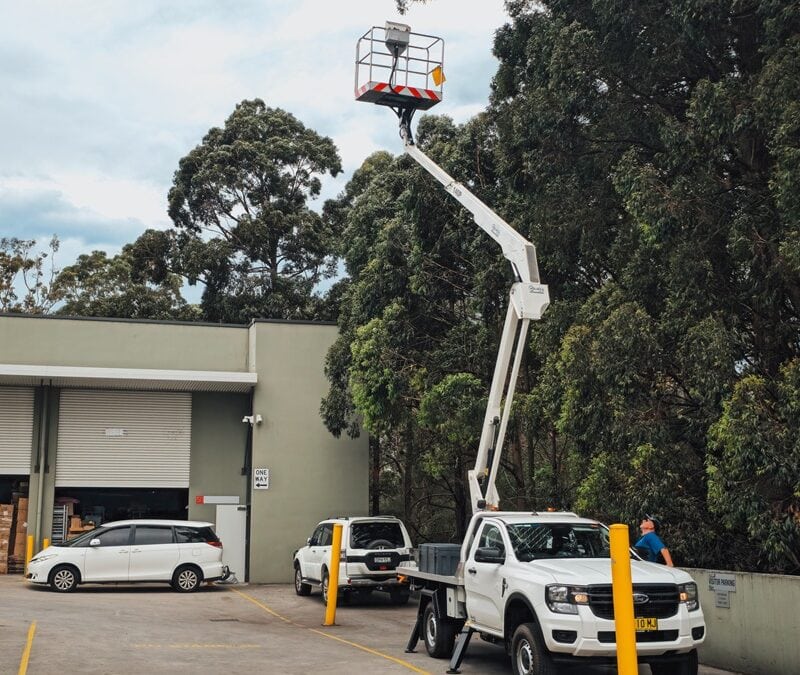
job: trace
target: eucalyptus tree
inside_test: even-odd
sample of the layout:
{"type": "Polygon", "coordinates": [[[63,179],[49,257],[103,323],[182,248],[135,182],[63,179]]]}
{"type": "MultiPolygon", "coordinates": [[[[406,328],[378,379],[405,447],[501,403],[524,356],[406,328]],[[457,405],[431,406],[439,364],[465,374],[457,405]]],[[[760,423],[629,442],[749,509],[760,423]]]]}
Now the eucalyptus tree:
{"type": "Polygon", "coordinates": [[[201,317],[199,308],[186,302],[182,295],[182,278],[168,269],[168,261],[173,254],[174,242],[169,232],[148,229],[135,242],[125,245],[119,255],[109,256],[104,251],[93,251],[88,254],[81,254],[73,264],[63,268],[55,279],[54,288],[58,291],[61,301],[56,312],[65,315],[166,320],[197,320],[201,317]]]}
{"type": "MultiPolygon", "coordinates": [[[[721,541],[737,540],[741,564],[774,558],[796,535],[779,538],[791,517],[792,504],[754,496],[747,516],[738,508],[739,525],[718,536],[704,526],[712,512],[723,515],[737,498],[735,482],[724,478],[743,449],[727,432],[747,413],[738,398],[746,381],[750,393],[792,386],[791,365],[798,356],[798,165],[798,8],[787,3],[719,1],[703,2],[597,3],[508,1],[511,22],[498,32],[494,50],[501,64],[494,81],[491,109],[497,125],[502,172],[511,186],[510,204],[539,248],[541,270],[554,300],[543,342],[551,347],[533,395],[545,403],[569,451],[577,506],[607,517],[634,519],[642,508],[658,510],[671,522],[681,559],[701,563],[720,553],[721,541]],[[754,386],[750,373],[772,386],[754,386]],[[764,540],[746,534],[764,527],[764,540]],[[713,447],[707,440],[711,428],[717,429],[713,447]],[[557,307],[568,302],[573,316],[557,307]]],[[[762,480],[791,493],[777,466],[765,461],[762,480]]],[[[763,415],[777,425],[782,416],[763,415]]]]}
{"type": "Polygon", "coordinates": [[[221,128],[212,128],[197,147],[180,160],[169,195],[169,213],[177,231],[178,254],[172,269],[186,277],[191,285],[202,281],[204,289],[201,305],[205,320],[243,322],[255,317],[286,318],[315,318],[322,304],[315,290],[320,281],[336,275],[336,261],[333,252],[335,235],[320,214],[309,208],[309,201],[320,194],[322,175],[336,176],[341,170],[341,161],[333,141],[306,127],[289,112],[268,106],[256,98],[240,102],[221,128]]]}

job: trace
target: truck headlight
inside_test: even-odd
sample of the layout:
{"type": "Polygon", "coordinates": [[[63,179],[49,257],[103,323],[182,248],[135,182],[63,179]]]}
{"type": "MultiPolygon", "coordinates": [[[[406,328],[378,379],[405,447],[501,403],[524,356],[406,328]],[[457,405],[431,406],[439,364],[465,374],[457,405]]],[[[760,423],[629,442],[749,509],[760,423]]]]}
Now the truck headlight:
{"type": "Polygon", "coordinates": [[[689,583],[678,585],[680,602],[685,603],[688,611],[693,611],[699,608],[698,592],[696,583],[691,582],[689,583]]]}
{"type": "Polygon", "coordinates": [[[589,596],[586,587],[576,586],[551,585],[546,587],[546,603],[549,609],[555,613],[578,614],[578,605],[588,605],[589,601],[589,596]]]}

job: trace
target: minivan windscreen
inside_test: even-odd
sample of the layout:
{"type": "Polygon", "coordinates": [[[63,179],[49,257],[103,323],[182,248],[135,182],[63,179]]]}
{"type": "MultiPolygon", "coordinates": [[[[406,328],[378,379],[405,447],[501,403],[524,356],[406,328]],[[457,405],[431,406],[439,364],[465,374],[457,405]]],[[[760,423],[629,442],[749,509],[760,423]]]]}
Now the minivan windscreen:
{"type": "Polygon", "coordinates": [[[386,548],[401,548],[405,546],[402,530],[398,522],[366,522],[360,523],[356,522],[351,525],[351,538],[350,547],[357,549],[386,548]]]}

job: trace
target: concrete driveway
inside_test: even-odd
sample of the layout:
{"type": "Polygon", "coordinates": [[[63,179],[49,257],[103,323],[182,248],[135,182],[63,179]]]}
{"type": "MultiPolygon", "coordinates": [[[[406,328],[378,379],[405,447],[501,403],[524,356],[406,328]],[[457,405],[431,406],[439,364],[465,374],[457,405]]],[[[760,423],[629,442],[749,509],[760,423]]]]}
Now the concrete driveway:
{"type": "MultiPolygon", "coordinates": [[[[386,595],[377,593],[363,602],[338,608],[335,627],[323,627],[324,607],[318,595],[297,598],[291,585],[235,586],[206,586],[194,594],[176,594],[167,585],[107,586],[84,586],[69,594],[58,594],[24,583],[19,576],[0,576],[1,612],[0,617],[0,673],[24,675],[81,674],[229,673],[233,672],[276,673],[445,673],[448,662],[429,658],[421,642],[415,654],[403,653],[417,612],[413,602],[405,607],[390,606],[386,595]]],[[[510,674],[510,663],[501,648],[473,638],[461,669],[463,674],[510,674]]],[[[701,666],[700,673],[720,675],[725,672],[701,666]]],[[[642,675],[650,671],[643,665],[642,675]]]]}

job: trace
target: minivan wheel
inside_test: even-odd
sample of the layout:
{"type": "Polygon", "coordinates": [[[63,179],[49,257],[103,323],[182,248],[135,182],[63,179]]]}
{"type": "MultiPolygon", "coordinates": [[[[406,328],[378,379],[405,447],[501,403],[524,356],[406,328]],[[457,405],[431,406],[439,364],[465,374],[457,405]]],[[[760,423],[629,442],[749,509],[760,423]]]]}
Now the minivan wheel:
{"type": "Polygon", "coordinates": [[[78,581],[78,573],[74,567],[67,565],[61,565],[52,570],[49,577],[49,584],[52,590],[64,593],[73,591],[77,585],[78,581]]]}
{"type": "Polygon", "coordinates": [[[186,565],[178,568],[175,572],[172,579],[172,585],[175,590],[179,592],[193,592],[197,590],[202,580],[201,574],[197,568],[186,565]]]}
{"type": "Polygon", "coordinates": [[[306,596],[310,594],[311,590],[311,585],[303,582],[302,579],[302,574],[300,566],[296,564],[295,569],[294,581],[296,594],[300,596],[306,596]]]}

